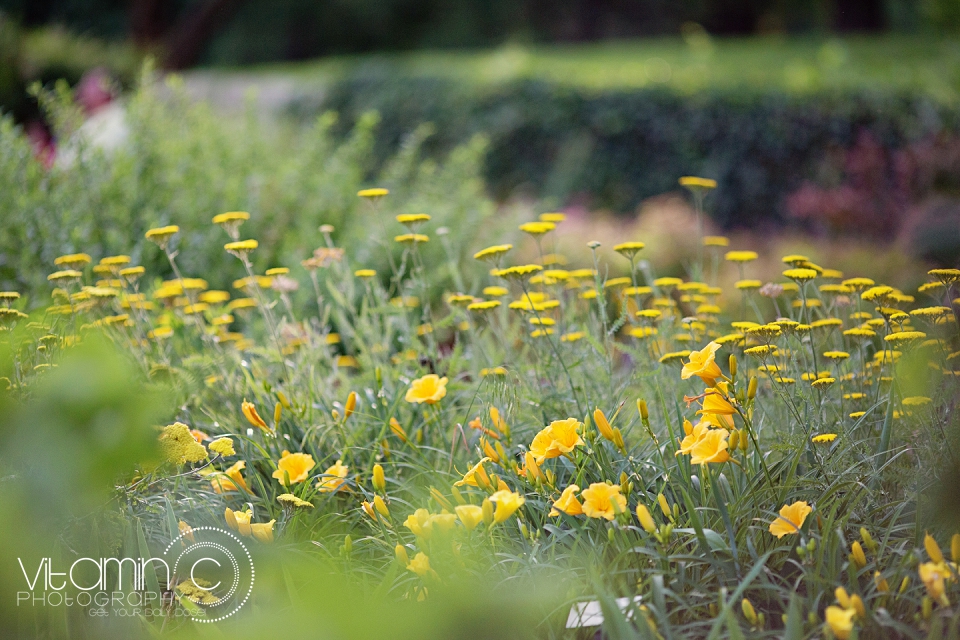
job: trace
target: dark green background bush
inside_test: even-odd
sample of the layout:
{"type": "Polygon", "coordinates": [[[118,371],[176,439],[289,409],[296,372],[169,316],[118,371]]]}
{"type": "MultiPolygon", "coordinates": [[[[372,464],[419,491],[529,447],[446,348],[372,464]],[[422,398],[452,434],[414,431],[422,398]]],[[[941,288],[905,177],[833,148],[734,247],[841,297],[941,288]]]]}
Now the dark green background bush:
{"type": "Polygon", "coordinates": [[[686,96],[672,89],[589,90],[530,80],[497,85],[481,85],[455,79],[366,72],[340,79],[319,97],[297,101],[291,109],[301,118],[330,108],[340,113],[344,131],[364,111],[375,108],[382,116],[377,138],[380,156],[387,155],[419,122],[433,122],[437,131],[424,148],[437,154],[482,131],[491,141],[484,171],[493,194],[500,199],[518,192],[549,199],[556,205],[578,201],[627,213],[643,199],[677,188],[678,176],[696,174],[716,178],[720,184],[710,206],[716,220],[727,227],[784,221],[783,198],[806,179],[813,178],[825,155],[851,147],[860,133],[868,130],[885,148],[894,149],[929,136],[959,130],[960,110],[916,93],[856,91],[788,95],[781,92],[710,90],[686,96]]]}

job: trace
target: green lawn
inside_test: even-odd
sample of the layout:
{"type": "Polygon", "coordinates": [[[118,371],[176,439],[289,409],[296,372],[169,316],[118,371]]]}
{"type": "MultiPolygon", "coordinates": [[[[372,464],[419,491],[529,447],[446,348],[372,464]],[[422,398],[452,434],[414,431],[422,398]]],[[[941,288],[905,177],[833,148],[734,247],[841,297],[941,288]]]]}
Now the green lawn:
{"type": "Polygon", "coordinates": [[[776,89],[796,93],[837,90],[863,90],[871,87],[915,91],[919,88],[942,101],[956,101],[960,95],[960,42],[917,36],[857,37],[823,39],[770,37],[737,39],[688,38],[654,39],[581,45],[547,46],[505,46],[494,50],[444,51],[333,57],[314,61],[260,66],[254,70],[288,74],[320,81],[333,80],[356,71],[396,72],[406,75],[445,75],[485,82],[499,82],[523,78],[533,78],[598,89],[667,86],[688,94],[702,90],[776,89]]]}

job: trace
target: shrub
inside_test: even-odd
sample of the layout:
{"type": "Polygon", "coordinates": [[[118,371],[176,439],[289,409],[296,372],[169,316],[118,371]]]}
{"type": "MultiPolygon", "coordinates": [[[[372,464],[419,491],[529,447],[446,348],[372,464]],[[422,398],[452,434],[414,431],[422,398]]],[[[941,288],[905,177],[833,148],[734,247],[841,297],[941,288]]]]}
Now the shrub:
{"type": "Polygon", "coordinates": [[[170,275],[163,256],[144,250],[146,229],[176,221],[185,231],[182,264],[186,273],[204,273],[214,287],[227,287],[229,257],[219,251],[223,241],[209,223],[213,215],[228,210],[247,210],[256,214],[247,229],[259,238],[258,267],[297,265],[303,246],[320,246],[324,241],[319,225],[334,225],[333,238],[346,247],[358,246],[358,258],[377,266],[385,265],[387,250],[362,243],[371,231],[355,194],[362,187],[374,184],[391,188],[390,212],[434,211],[439,219],[467,234],[492,212],[478,171],[487,146],[481,136],[449,149],[442,159],[421,160],[420,150],[430,128],[414,128],[383,161],[374,164],[378,119],[372,112],[355,119],[343,140],[330,135],[338,117],[326,112],[305,128],[274,127],[258,120],[252,112],[239,122],[220,117],[204,105],[190,103],[174,77],[164,89],[148,78],[125,102],[123,143],[110,153],[91,145],[77,129],[80,124],[65,83],[40,95],[58,128],[60,160],[48,171],[34,156],[26,138],[8,117],[0,121],[0,208],[5,212],[0,247],[0,286],[30,291],[42,282],[56,255],[81,251],[100,257],[124,251],[159,275],[170,275]]]}
{"type": "MultiPolygon", "coordinates": [[[[440,225],[445,202],[437,199],[437,215],[392,215],[389,193],[363,192],[363,239],[341,248],[324,236],[324,250],[309,259],[314,243],[286,246],[287,270],[264,272],[255,242],[275,229],[236,212],[192,229],[157,228],[138,254],[145,264],[196,265],[161,282],[126,258],[60,260],[52,305],[26,316],[16,295],[3,294],[0,399],[6,481],[0,484],[0,502],[26,515],[0,527],[3,554],[27,538],[91,539],[91,522],[126,553],[145,553],[207,538],[209,527],[230,527],[257,559],[258,596],[228,629],[233,637],[261,637],[271,629],[314,630],[334,619],[359,637],[514,637],[558,637],[574,601],[599,600],[610,637],[811,637],[829,630],[836,637],[956,637],[960,533],[950,541],[952,563],[941,550],[955,529],[955,476],[959,269],[935,270],[915,295],[816,264],[807,256],[785,256],[781,273],[759,273],[754,253],[707,236],[687,278],[659,277],[641,262],[643,243],[634,238],[614,248],[627,276],[607,278],[608,264],[567,271],[551,250],[559,213],[522,225],[539,250],[537,263],[515,263],[509,244],[485,247],[474,226],[440,225]],[[84,495],[56,462],[57,444],[86,433],[70,467],[86,470],[98,450],[113,451],[112,463],[141,451],[148,411],[128,403],[133,377],[142,388],[163,387],[145,407],[166,397],[165,424],[154,431],[165,459],[146,459],[116,483],[109,519],[45,508],[55,493],[84,495]],[[87,378],[76,347],[103,335],[127,355],[87,378]],[[238,294],[210,290],[209,281],[243,278],[238,294]],[[130,447],[115,440],[119,416],[130,416],[130,447]],[[735,289],[716,287],[721,269],[740,276],[735,289]],[[188,255],[207,246],[230,260],[188,255]],[[446,261],[423,254],[441,244],[446,261]],[[368,271],[384,253],[389,266],[368,271]],[[368,611],[389,610],[388,623],[368,611]]],[[[228,586],[183,581],[161,586],[173,593],[166,614],[100,621],[61,610],[24,609],[30,631],[74,617],[70,631],[130,638],[163,630],[207,637],[188,618],[208,616],[228,586]]]]}
{"type": "Polygon", "coordinates": [[[497,84],[424,76],[392,67],[381,73],[360,68],[339,80],[316,99],[301,99],[292,110],[301,116],[330,108],[341,114],[346,128],[368,109],[376,109],[383,120],[377,142],[383,154],[396,147],[405,132],[423,122],[434,122],[439,133],[427,147],[436,154],[481,131],[491,140],[484,174],[495,197],[503,199],[519,191],[559,203],[577,199],[625,213],[643,199],[676,188],[676,176],[694,173],[714,177],[721,183],[711,213],[719,224],[729,227],[783,223],[787,218],[784,200],[807,180],[818,178],[817,171],[835,150],[852,147],[865,132],[885,149],[893,151],[942,132],[956,132],[960,126],[956,106],[927,97],[926,93],[857,89],[791,94],[760,88],[705,89],[691,95],[673,88],[592,89],[534,80],[497,84]]]}

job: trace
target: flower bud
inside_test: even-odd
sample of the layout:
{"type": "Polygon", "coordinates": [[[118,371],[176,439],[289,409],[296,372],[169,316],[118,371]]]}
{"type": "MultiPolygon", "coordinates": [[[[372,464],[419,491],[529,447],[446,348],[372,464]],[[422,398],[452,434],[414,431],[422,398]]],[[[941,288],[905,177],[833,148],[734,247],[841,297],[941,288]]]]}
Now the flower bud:
{"type": "Polygon", "coordinates": [[[856,541],[852,543],[850,559],[856,565],[858,569],[862,569],[866,565],[867,561],[865,554],[859,542],[856,541]]]}
{"type": "Polygon", "coordinates": [[[593,416],[596,427],[601,436],[609,441],[614,442],[614,435],[611,427],[605,415],[598,407],[594,412],[593,416]]]}
{"type": "Polygon", "coordinates": [[[488,499],[484,499],[482,503],[482,514],[484,523],[489,527],[494,521],[494,507],[492,502],[488,499]]]}
{"type": "Polygon", "coordinates": [[[374,489],[380,492],[385,492],[386,488],[385,477],[384,470],[380,464],[375,464],[373,470],[373,475],[372,482],[374,489]]]}
{"type": "Polygon", "coordinates": [[[383,384],[382,374],[382,370],[380,366],[375,367],[375,378],[378,388],[382,388],[383,384]]]}
{"type": "Polygon", "coordinates": [[[853,609],[857,612],[857,616],[861,619],[865,619],[866,616],[866,612],[864,604],[860,596],[854,593],[850,598],[850,602],[853,609]]]}
{"type": "Polygon", "coordinates": [[[345,536],[343,545],[342,550],[345,555],[349,555],[352,551],[352,538],[349,534],[345,536]]]}
{"type": "Polygon", "coordinates": [[[879,571],[875,571],[874,576],[874,580],[877,590],[882,593],[886,593],[890,591],[889,585],[887,581],[882,575],[879,571]]]}
{"type": "Polygon", "coordinates": [[[389,518],[389,510],[385,502],[380,495],[375,495],[373,504],[377,511],[382,515],[389,518]]]}
{"type": "Polygon", "coordinates": [[[527,474],[527,478],[531,483],[542,482],[545,478],[537,463],[532,453],[527,451],[524,458],[525,463],[525,467],[527,474]]]}
{"type": "Polygon", "coordinates": [[[671,516],[670,506],[662,492],[657,494],[657,500],[661,510],[665,517],[670,518],[671,516]]]}
{"type": "Polygon", "coordinates": [[[407,553],[406,548],[402,545],[398,544],[395,548],[395,556],[398,562],[405,567],[410,563],[409,557],[407,553]]]}
{"type": "Polygon", "coordinates": [[[728,364],[730,372],[730,377],[735,379],[737,372],[737,359],[735,354],[731,354],[728,360],[728,364]]]}
{"type": "Polygon", "coordinates": [[[840,586],[835,589],[835,596],[838,602],[842,608],[847,609],[851,608],[851,601],[847,591],[841,586],[840,586]]]}
{"type": "Polygon", "coordinates": [[[395,417],[391,417],[389,421],[389,426],[391,430],[396,436],[400,438],[402,442],[407,443],[409,440],[406,432],[399,423],[395,417]]]}
{"type": "Polygon", "coordinates": [[[349,394],[345,404],[344,411],[344,420],[347,420],[354,413],[357,403],[358,396],[355,391],[351,391],[349,394]]]}
{"type": "Polygon", "coordinates": [[[493,463],[499,464],[502,458],[497,450],[492,446],[490,444],[486,438],[480,437],[480,444],[485,456],[490,458],[493,463]]]}
{"type": "Polygon", "coordinates": [[[749,447],[749,439],[747,431],[745,427],[744,429],[740,430],[739,441],[739,447],[742,452],[746,452],[749,447]]]}
{"type": "Polygon", "coordinates": [[[929,557],[932,562],[939,564],[944,563],[944,557],[940,548],[935,539],[928,533],[926,533],[924,539],[924,546],[929,557]]]}
{"type": "Polygon", "coordinates": [[[280,390],[276,391],[276,395],[280,403],[287,409],[291,409],[291,405],[286,395],[280,390]]]}
{"type": "Polygon", "coordinates": [[[731,451],[737,449],[739,445],[739,438],[740,434],[738,430],[734,430],[730,433],[729,442],[729,448],[731,451]]]}
{"type": "Polygon", "coordinates": [[[278,403],[275,405],[274,416],[274,420],[275,430],[279,425],[282,414],[282,403],[278,403]]]}
{"type": "Polygon", "coordinates": [[[877,543],[872,537],[868,530],[864,527],[861,527],[860,530],[861,537],[865,546],[871,553],[875,553],[878,547],[877,543]]]}
{"type": "Polygon", "coordinates": [[[741,603],[742,610],[745,617],[751,624],[756,625],[758,620],[756,612],[752,604],[748,598],[744,598],[741,603]]]}
{"type": "Polygon", "coordinates": [[[908,576],[903,578],[899,587],[898,592],[901,595],[906,592],[909,587],[910,583],[910,578],[908,576]]]}
{"type": "Polygon", "coordinates": [[[451,503],[441,494],[439,490],[434,487],[430,487],[429,493],[434,500],[444,509],[448,511],[452,511],[453,507],[451,503]]]}
{"type": "Polygon", "coordinates": [[[954,563],[960,563],[960,533],[955,533],[951,539],[951,556],[954,563]]]}
{"type": "Polygon", "coordinates": [[[756,396],[758,383],[757,376],[752,376],[748,384],[747,396],[749,400],[753,400],[756,396]]]}
{"type": "Polygon", "coordinates": [[[656,530],[656,525],[649,511],[646,506],[641,503],[636,506],[636,514],[642,528],[648,533],[653,534],[656,530]]]}
{"type": "Polygon", "coordinates": [[[637,399],[637,406],[639,414],[643,422],[648,422],[649,418],[648,407],[646,401],[642,399],[637,399]]]}

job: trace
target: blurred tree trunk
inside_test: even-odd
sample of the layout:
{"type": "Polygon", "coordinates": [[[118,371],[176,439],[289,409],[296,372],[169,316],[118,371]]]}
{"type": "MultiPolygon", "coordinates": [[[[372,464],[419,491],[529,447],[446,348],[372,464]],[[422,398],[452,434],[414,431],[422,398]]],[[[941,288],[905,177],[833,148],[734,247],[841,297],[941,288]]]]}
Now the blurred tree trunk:
{"type": "Polygon", "coordinates": [[[840,31],[879,31],[885,27],[885,9],[883,0],[835,0],[835,27],[840,31]]]}
{"type": "Polygon", "coordinates": [[[140,46],[148,48],[160,45],[165,53],[161,63],[168,69],[181,69],[197,64],[204,50],[218,30],[224,26],[243,4],[244,0],[206,0],[190,3],[186,9],[177,12],[169,0],[132,0],[129,12],[132,35],[135,42],[140,46]]]}

